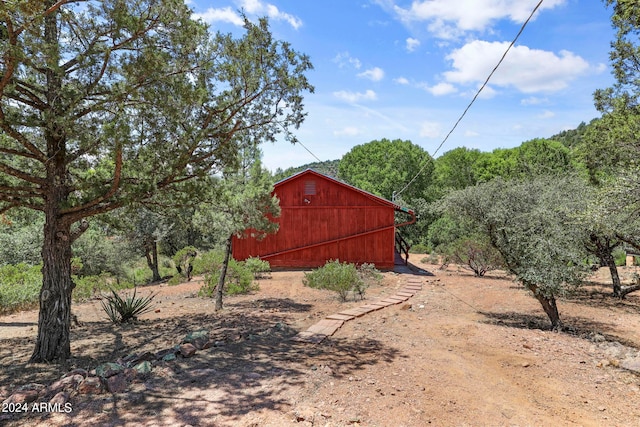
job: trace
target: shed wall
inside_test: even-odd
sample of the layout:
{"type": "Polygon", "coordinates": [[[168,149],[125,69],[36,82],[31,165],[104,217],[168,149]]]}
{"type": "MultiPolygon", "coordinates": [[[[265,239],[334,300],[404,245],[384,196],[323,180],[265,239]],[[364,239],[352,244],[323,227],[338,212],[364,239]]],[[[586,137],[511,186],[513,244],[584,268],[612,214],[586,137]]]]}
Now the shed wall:
{"type": "Polygon", "coordinates": [[[268,236],[260,242],[253,238],[233,239],[233,257],[242,260],[254,255],[266,260],[274,267],[317,267],[332,259],[356,263],[374,263],[378,268],[387,269],[394,267],[394,243],[395,235],[393,206],[380,203],[381,199],[340,184],[314,172],[301,174],[276,186],[274,191],[280,199],[281,215],[278,219],[280,227],[277,233],[268,236]]]}

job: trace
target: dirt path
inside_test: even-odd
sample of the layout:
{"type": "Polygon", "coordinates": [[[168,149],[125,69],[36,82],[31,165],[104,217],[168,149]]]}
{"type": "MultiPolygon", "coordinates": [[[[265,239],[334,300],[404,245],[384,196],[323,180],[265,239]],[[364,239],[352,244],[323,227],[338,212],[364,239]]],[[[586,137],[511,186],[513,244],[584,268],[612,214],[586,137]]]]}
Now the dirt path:
{"type": "MultiPolygon", "coordinates": [[[[478,279],[453,267],[443,272],[435,266],[417,264],[435,274],[425,278],[422,290],[405,303],[391,306],[345,323],[335,334],[318,345],[293,342],[290,338],[329,314],[360,305],[360,301],[341,305],[331,293],[306,288],[301,285],[302,272],[278,272],[260,283],[260,291],[252,295],[227,298],[225,312],[213,314],[211,301],[195,298],[199,283],[149,289],[159,292],[157,309],[135,326],[115,327],[106,322],[97,300],[73,308],[83,325],[73,329],[72,351],[77,357],[70,366],[90,370],[103,361],[114,361],[131,353],[153,352],[178,344],[188,332],[208,329],[215,346],[197,352],[193,357],[158,363],[149,375],[135,378],[125,393],[70,395],[71,413],[0,414],[0,420],[8,425],[183,426],[428,426],[640,426],[640,377],[620,366],[640,357],[640,297],[632,294],[625,302],[608,298],[609,289],[590,285],[575,299],[559,302],[562,320],[572,328],[568,334],[546,331],[548,323],[536,301],[503,274],[478,279]]],[[[19,385],[30,383],[49,384],[65,372],[51,365],[25,365],[33,346],[37,316],[33,311],[0,318],[0,393],[4,399],[19,385]]],[[[408,276],[386,272],[383,284],[367,291],[367,299],[389,295],[403,286],[408,276]]]]}

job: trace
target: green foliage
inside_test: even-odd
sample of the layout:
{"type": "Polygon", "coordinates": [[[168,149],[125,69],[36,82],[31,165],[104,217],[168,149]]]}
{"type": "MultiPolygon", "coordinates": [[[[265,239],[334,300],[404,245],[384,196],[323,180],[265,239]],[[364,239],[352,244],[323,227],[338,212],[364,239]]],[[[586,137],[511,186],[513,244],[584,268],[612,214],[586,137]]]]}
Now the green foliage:
{"type": "Polygon", "coordinates": [[[31,265],[35,265],[42,262],[41,254],[42,244],[42,231],[44,222],[42,216],[38,213],[27,212],[21,210],[5,217],[0,222],[0,264],[13,264],[26,263],[31,265]]]}
{"type": "MultiPolygon", "coordinates": [[[[224,291],[226,295],[246,294],[260,289],[254,279],[254,272],[243,262],[237,261],[231,258],[228,265],[224,286],[224,291]]],[[[217,251],[212,253],[208,258],[209,262],[213,262],[207,268],[208,272],[205,277],[205,283],[199,292],[199,295],[205,297],[213,297],[220,278],[220,273],[224,256],[224,253],[217,251]]]]}
{"type": "Polygon", "coordinates": [[[223,263],[224,257],[224,252],[220,250],[211,250],[199,254],[193,261],[193,275],[201,275],[206,274],[219,269],[223,263]]]}
{"type": "Polygon", "coordinates": [[[495,247],[492,246],[488,239],[485,236],[477,235],[472,238],[461,238],[444,247],[445,263],[452,262],[463,266],[474,272],[477,277],[482,277],[489,271],[499,268],[503,265],[502,257],[495,247]]]}
{"type": "Polygon", "coordinates": [[[196,258],[198,254],[198,250],[192,246],[188,246],[178,251],[173,257],[173,261],[179,274],[184,277],[188,280],[190,280],[192,276],[193,266],[193,262],[196,258]]]}
{"type": "Polygon", "coordinates": [[[291,167],[284,170],[277,168],[274,174],[274,181],[276,182],[308,169],[311,169],[317,172],[334,178],[338,178],[338,171],[340,160],[329,160],[331,161],[314,162],[297,167],[291,167]]]}
{"type": "Polygon", "coordinates": [[[615,262],[616,266],[625,266],[626,264],[626,252],[623,248],[618,248],[613,251],[613,255],[615,262]]]}
{"type": "Polygon", "coordinates": [[[116,290],[111,289],[111,295],[104,296],[101,304],[103,309],[112,323],[119,324],[136,321],[138,316],[153,310],[152,304],[156,294],[151,294],[144,297],[136,297],[137,288],[136,287],[131,295],[126,295],[123,299],[116,290]]]}
{"type": "Polygon", "coordinates": [[[15,265],[9,264],[0,267],[0,313],[10,312],[31,307],[37,303],[42,282],[41,265],[32,266],[25,263],[20,263],[15,265]]]}
{"type": "Polygon", "coordinates": [[[429,246],[424,244],[415,244],[410,247],[410,248],[409,252],[413,254],[425,254],[431,252],[431,250],[429,246]]]}
{"type": "Polygon", "coordinates": [[[74,272],[80,276],[95,276],[106,272],[116,277],[121,277],[126,274],[126,264],[135,256],[135,252],[129,247],[123,239],[115,236],[109,236],[103,228],[92,226],[75,241],[72,246],[75,257],[79,259],[81,267],[74,272]]]}
{"type": "Polygon", "coordinates": [[[271,269],[269,262],[260,259],[255,257],[250,257],[244,261],[245,267],[249,269],[253,274],[255,279],[258,279],[268,277],[268,273],[272,270],[271,269]]]}
{"type": "Polygon", "coordinates": [[[430,185],[434,161],[424,149],[410,141],[382,139],[356,146],[343,156],[339,165],[339,177],[352,185],[387,199],[391,200],[395,191],[401,190],[421,170],[423,171],[401,197],[410,202],[416,198],[422,197],[424,190],[430,185]]]}
{"type": "Polygon", "coordinates": [[[124,289],[134,286],[128,281],[123,281],[117,280],[107,273],[101,273],[103,274],[92,276],[74,276],[73,280],[76,286],[73,292],[73,297],[74,301],[82,301],[87,300],[103,292],[112,289],[124,289]]]}
{"type": "Polygon", "coordinates": [[[583,208],[586,191],[585,183],[572,177],[547,177],[533,177],[526,181],[504,181],[499,179],[452,193],[443,202],[442,209],[454,217],[474,222],[478,228],[501,254],[506,268],[538,299],[547,313],[554,327],[561,327],[554,296],[564,295],[580,284],[587,270],[584,260],[589,257],[584,246],[585,232],[579,228],[567,226],[573,216],[583,208]]]}
{"type": "Polygon", "coordinates": [[[479,179],[479,166],[478,161],[483,154],[478,149],[470,149],[463,147],[458,147],[443,154],[434,160],[433,182],[431,183],[429,191],[431,200],[439,199],[450,191],[455,190],[462,189],[477,183],[479,179]]]}
{"type": "Polygon", "coordinates": [[[362,299],[367,288],[373,283],[378,283],[382,280],[382,276],[373,264],[362,264],[360,268],[356,268],[355,264],[347,263],[342,263],[338,260],[332,260],[327,262],[324,266],[305,274],[303,280],[303,285],[317,289],[324,289],[336,292],[341,301],[345,302],[350,294],[354,297],[358,296],[362,299]]]}

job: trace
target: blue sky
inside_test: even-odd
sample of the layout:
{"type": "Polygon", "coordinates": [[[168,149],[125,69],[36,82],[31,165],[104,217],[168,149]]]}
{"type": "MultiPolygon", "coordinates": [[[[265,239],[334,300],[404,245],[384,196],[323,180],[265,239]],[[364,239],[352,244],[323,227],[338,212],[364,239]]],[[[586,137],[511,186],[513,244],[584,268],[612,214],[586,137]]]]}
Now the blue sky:
{"type": "MultiPolygon", "coordinates": [[[[339,159],[356,145],[383,138],[410,140],[436,156],[460,146],[488,151],[501,147],[510,148],[537,137],[547,137],[598,117],[591,94],[596,90],[613,84],[608,57],[614,33],[610,23],[610,12],[601,0],[545,0],[486,88],[438,153],[437,148],[496,64],[539,0],[187,0],[196,16],[209,23],[212,30],[240,34],[242,22],[238,11],[242,9],[250,19],[268,15],[274,37],[290,42],[295,50],[309,55],[314,66],[308,76],[316,91],[305,96],[306,121],[296,133],[300,141],[321,160],[339,159]]],[[[272,170],[305,164],[317,160],[301,146],[280,142],[263,145],[265,167],[272,170]]]]}

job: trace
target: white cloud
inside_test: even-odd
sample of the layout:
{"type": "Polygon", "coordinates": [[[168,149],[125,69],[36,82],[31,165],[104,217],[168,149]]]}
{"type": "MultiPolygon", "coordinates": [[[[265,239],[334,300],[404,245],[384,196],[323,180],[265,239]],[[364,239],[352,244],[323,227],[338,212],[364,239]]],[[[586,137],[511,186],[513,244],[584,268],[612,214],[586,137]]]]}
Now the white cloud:
{"type": "Polygon", "coordinates": [[[356,127],[349,126],[342,129],[334,131],[333,134],[335,136],[349,136],[351,137],[360,135],[361,133],[360,129],[356,127]]]}
{"type": "Polygon", "coordinates": [[[409,85],[410,83],[408,79],[404,77],[399,77],[395,79],[393,79],[393,82],[402,85],[409,85]]]}
{"type": "Polygon", "coordinates": [[[353,57],[347,52],[341,52],[334,57],[332,61],[337,64],[339,68],[344,68],[348,66],[352,66],[356,69],[361,69],[361,63],[359,59],[353,57]]]}
{"type": "Polygon", "coordinates": [[[373,67],[375,68],[370,69],[358,74],[357,76],[362,78],[366,78],[372,81],[376,82],[382,80],[384,77],[384,72],[381,68],[377,67],[373,67]]]}
{"type": "Polygon", "coordinates": [[[422,137],[433,138],[437,138],[440,134],[440,124],[433,122],[423,122],[420,127],[419,136],[422,137]]]}
{"type": "Polygon", "coordinates": [[[478,137],[480,134],[477,132],[468,130],[464,132],[464,136],[467,137],[471,138],[478,137]]]}
{"type": "MultiPolygon", "coordinates": [[[[497,20],[508,19],[516,23],[522,23],[527,19],[538,2],[537,0],[414,0],[409,8],[394,5],[393,10],[402,21],[407,24],[415,22],[426,22],[428,30],[437,37],[447,39],[459,37],[466,32],[474,31],[479,32],[488,31],[497,20]]],[[[547,0],[540,6],[539,11],[552,8],[564,4],[567,0],[547,0]]]]}
{"type": "MultiPolygon", "coordinates": [[[[258,0],[238,0],[236,3],[239,9],[249,16],[266,16],[273,20],[285,21],[295,29],[300,28],[303,24],[301,19],[285,12],[280,11],[275,5],[258,0]]],[[[194,14],[195,19],[199,18],[208,23],[219,22],[227,22],[237,26],[244,25],[242,17],[235,11],[229,7],[223,8],[209,8],[206,12],[194,14]]]]}
{"type": "Polygon", "coordinates": [[[555,113],[551,111],[547,110],[545,110],[545,111],[537,116],[537,118],[542,119],[549,119],[555,117],[555,113]]]}
{"type": "Polygon", "coordinates": [[[441,96],[446,95],[457,92],[455,86],[449,83],[442,82],[433,86],[423,85],[421,87],[435,96],[441,96]]]}
{"type": "Polygon", "coordinates": [[[542,98],[534,97],[533,96],[521,100],[521,105],[526,106],[530,106],[537,105],[546,104],[549,102],[548,98],[542,98]]]}
{"type": "Polygon", "coordinates": [[[333,92],[333,95],[337,98],[350,103],[356,103],[360,101],[368,101],[377,99],[377,95],[373,90],[368,90],[363,93],[357,92],[345,91],[341,91],[333,92]]]}
{"type": "Polygon", "coordinates": [[[406,39],[406,47],[407,51],[412,52],[416,50],[420,45],[420,41],[417,39],[409,37],[409,38],[406,39]]]}
{"type": "Polygon", "coordinates": [[[194,13],[193,16],[196,19],[201,19],[205,22],[209,23],[218,22],[226,22],[238,26],[244,25],[244,22],[241,16],[240,16],[233,10],[229,6],[221,9],[209,8],[203,13],[194,13]]]}
{"type": "MultiPolygon", "coordinates": [[[[503,87],[513,87],[524,93],[553,92],[561,90],[567,87],[569,82],[589,69],[589,65],[585,60],[569,51],[560,51],[558,55],[552,52],[529,48],[525,46],[516,46],[511,49],[503,62],[490,81],[492,85],[503,87]]],[[[443,74],[447,82],[454,84],[466,84],[484,82],[489,74],[508,47],[509,42],[490,42],[475,40],[450,53],[446,58],[452,62],[453,70],[443,74]]]]}

